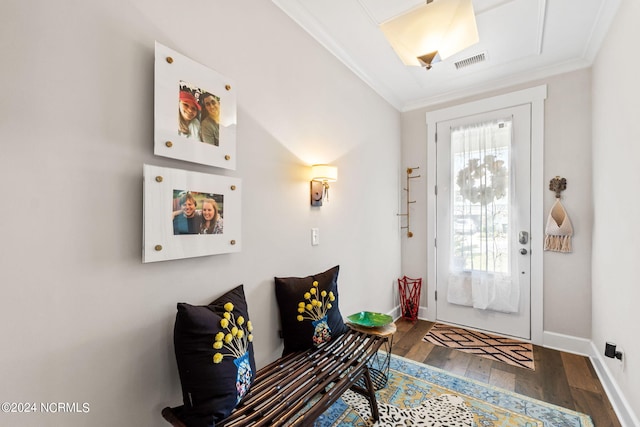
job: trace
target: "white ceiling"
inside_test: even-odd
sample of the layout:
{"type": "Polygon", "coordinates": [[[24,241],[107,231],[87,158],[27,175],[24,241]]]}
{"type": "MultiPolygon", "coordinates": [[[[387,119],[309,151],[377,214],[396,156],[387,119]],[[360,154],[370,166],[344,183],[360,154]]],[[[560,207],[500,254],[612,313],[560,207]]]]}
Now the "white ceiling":
{"type": "Polygon", "coordinates": [[[425,2],[425,0],[271,0],[398,110],[405,111],[581,68],[590,66],[621,0],[473,0],[480,42],[434,65],[431,70],[403,65],[379,29],[379,24],[425,2]],[[454,62],[485,52],[486,61],[457,69],[454,62]]]}

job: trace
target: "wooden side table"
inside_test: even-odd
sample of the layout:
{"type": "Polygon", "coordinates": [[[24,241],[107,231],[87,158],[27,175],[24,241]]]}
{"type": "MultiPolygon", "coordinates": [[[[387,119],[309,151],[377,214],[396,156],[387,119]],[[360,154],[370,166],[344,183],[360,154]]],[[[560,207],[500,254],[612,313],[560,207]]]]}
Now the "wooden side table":
{"type": "Polygon", "coordinates": [[[379,327],[367,327],[347,322],[348,327],[357,331],[387,338],[384,347],[384,354],[380,354],[379,352],[370,359],[369,364],[370,374],[376,390],[386,387],[388,381],[390,362],[393,344],[393,339],[394,335],[397,330],[396,324],[393,322],[387,325],[379,327]]]}

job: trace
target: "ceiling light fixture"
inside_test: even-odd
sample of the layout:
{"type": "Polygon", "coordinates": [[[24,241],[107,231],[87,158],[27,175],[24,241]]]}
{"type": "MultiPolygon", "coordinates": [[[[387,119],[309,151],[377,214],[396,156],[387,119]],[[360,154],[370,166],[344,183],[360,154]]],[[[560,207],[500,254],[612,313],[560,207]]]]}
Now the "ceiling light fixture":
{"type": "Polygon", "coordinates": [[[424,67],[429,70],[432,65],[478,42],[479,40],[472,0],[427,0],[426,4],[381,24],[381,29],[393,48],[405,65],[424,67]]]}

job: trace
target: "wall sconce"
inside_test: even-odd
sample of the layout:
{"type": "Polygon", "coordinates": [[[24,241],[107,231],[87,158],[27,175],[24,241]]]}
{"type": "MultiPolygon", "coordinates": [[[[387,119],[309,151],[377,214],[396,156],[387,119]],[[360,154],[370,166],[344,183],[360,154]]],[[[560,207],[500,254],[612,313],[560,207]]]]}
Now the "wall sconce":
{"type": "Polygon", "coordinates": [[[322,202],[326,199],[328,201],[329,182],[333,182],[337,181],[337,176],[338,172],[336,166],[321,164],[312,165],[312,172],[310,186],[311,206],[322,206],[322,202]]]}

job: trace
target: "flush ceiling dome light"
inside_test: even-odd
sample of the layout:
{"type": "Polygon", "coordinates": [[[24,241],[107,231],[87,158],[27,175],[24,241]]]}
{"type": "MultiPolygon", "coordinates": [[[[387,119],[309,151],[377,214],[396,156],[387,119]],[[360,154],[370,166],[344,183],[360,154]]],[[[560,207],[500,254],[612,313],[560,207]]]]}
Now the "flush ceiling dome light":
{"type": "Polygon", "coordinates": [[[405,65],[414,66],[423,66],[430,69],[433,64],[463,50],[479,41],[472,0],[429,0],[426,4],[381,24],[381,29],[393,48],[405,65]]]}

